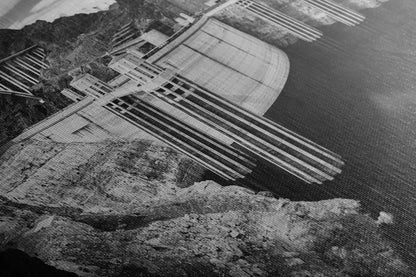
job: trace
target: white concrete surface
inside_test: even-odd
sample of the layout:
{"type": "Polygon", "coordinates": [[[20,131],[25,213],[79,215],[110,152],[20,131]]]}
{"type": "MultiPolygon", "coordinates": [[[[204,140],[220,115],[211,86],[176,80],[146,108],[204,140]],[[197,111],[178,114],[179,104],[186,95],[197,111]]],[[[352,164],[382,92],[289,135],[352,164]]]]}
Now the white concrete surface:
{"type": "Polygon", "coordinates": [[[249,35],[233,28],[214,19],[210,19],[181,42],[173,47],[161,57],[159,53],[159,59],[152,57],[148,60],[155,60],[158,65],[176,70],[183,76],[213,92],[222,96],[236,104],[260,115],[264,114],[275,101],[282,90],[289,74],[290,63],[286,54],[279,49],[249,35]]]}

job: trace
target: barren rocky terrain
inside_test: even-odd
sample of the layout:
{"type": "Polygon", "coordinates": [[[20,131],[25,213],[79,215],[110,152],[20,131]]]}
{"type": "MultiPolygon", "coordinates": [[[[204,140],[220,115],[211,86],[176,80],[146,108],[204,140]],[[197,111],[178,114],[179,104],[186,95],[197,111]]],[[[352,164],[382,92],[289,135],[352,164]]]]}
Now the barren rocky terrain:
{"type": "Polygon", "coordinates": [[[411,276],[406,266],[379,233],[376,221],[360,212],[360,204],[355,200],[336,199],[317,202],[292,202],[286,199],[277,199],[267,192],[256,192],[237,186],[223,187],[212,181],[201,181],[202,170],[191,161],[166,147],[147,141],[108,141],[96,144],[64,144],[34,141],[28,141],[14,146],[0,158],[0,249],[13,248],[19,249],[60,269],[76,273],[81,276],[329,276],[411,276]]]}

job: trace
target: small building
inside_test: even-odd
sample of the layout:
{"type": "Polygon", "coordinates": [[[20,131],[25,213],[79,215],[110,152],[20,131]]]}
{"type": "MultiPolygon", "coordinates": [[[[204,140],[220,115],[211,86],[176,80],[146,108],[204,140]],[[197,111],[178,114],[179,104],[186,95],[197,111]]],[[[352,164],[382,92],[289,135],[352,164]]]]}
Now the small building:
{"type": "Polygon", "coordinates": [[[175,20],[179,25],[183,27],[184,26],[188,26],[189,24],[189,22],[183,18],[181,17],[176,18],[175,20]]]}
{"type": "Polygon", "coordinates": [[[118,44],[112,49],[111,54],[114,56],[125,53],[128,51],[135,51],[135,55],[144,56],[148,52],[157,47],[161,47],[166,43],[169,38],[169,36],[155,29],[152,29],[145,33],[144,33],[139,37],[126,40],[121,44],[118,44]]]}
{"type": "Polygon", "coordinates": [[[82,100],[82,99],[86,96],[82,94],[73,90],[66,88],[61,91],[61,94],[75,102],[78,102],[82,100]]]}
{"type": "Polygon", "coordinates": [[[110,62],[109,67],[121,74],[125,75],[129,78],[136,81],[142,85],[153,79],[163,71],[157,67],[147,63],[141,58],[130,53],[128,53],[123,55],[116,57],[110,62]]]}
{"type": "Polygon", "coordinates": [[[95,98],[99,98],[109,93],[114,89],[106,83],[95,77],[89,74],[83,74],[73,80],[70,84],[72,87],[86,94],[95,98]]]}
{"type": "Polygon", "coordinates": [[[122,86],[131,80],[130,79],[128,76],[121,74],[117,76],[109,81],[108,84],[109,85],[114,89],[122,86]]]}
{"type": "Polygon", "coordinates": [[[187,26],[195,22],[195,18],[190,16],[183,13],[180,13],[180,17],[176,18],[175,20],[179,25],[183,26],[187,26]]]}
{"type": "Polygon", "coordinates": [[[165,43],[168,40],[169,36],[155,29],[153,29],[141,35],[141,38],[147,42],[148,42],[158,47],[159,47],[165,43]]]}
{"type": "Polygon", "coordinates": [[[203,4],[207,5],[205,6],[212,7],[218,4],[219,0],[209,0],[203,4]]]}

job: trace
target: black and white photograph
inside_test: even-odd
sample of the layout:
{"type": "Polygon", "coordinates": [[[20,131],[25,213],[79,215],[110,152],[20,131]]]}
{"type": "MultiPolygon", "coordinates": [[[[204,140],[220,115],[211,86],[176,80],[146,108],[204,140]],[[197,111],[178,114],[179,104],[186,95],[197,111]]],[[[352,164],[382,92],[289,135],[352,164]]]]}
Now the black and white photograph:
{"type": "Polygon", "coordinates": [[[0,0],[0,277],[400,277],[416,277],[416,0],[0,0]]]}

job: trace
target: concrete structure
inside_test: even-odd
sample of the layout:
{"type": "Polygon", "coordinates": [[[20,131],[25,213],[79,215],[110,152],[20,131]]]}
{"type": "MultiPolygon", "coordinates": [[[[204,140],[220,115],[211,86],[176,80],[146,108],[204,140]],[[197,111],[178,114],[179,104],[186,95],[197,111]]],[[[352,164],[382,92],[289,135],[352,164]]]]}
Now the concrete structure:
{"type": "Polygon", "coordinates": [[[262,19],[271,23],[275,25],[283,28],[295,36],[305,41],[312,42],[320,38],[323,34],[322,32],[316,29],[279,11],[273,9],[263,4],[250,0],[240,0],[235,3],[244,8],[248,11],[262,19]]]}
{"type": "MultiPolygon", "coordinates": [[[[129,78],[119,78],[125,81],[122,85],[116,80],[117,88],[113,89],[93,76],[86,74],[73,81],[72,85],[87,94],[83,99],[52,117],[32,127],[13,141],[18,142],[29,137],[64,142],[77,141],[90,142],[116,137],[131,138],[146,138],[146,133],[178,150],[218,175],[230,181],[242,178],[256,166],[256,161],[261,160],[279,167],[285,171],[309,183],[321,183],[327,180],[332,180],[334,175],[339,173],[343,163],[339,156],[288,130],[241,107],[219,95],[206,89],[174,71],[147,62],[131,54],[114,58],[109,66],[129,78]]],[[[65,92],[72,93],[71,98],[76,96],[70,90],[65,92]]]]}
{"type": "Polygon", "coordinates": [[[112,46],[114,49],[130,40],[132,40],[140,36],[140,32],[136,26],[135,25],[133,21],[132,21],[120,27],[119,31],[114,34],[112,40],[112,46]]]}
{"type": "Polygon", "coordinates": [[[72,81],[71,81],[70,85],[74,88],[82,92],[83,92],[89,96],[96,98],[99,98],[111,92],[112,91],[112,87],[106,83],[95,77],[89,74],[84,74],[80,76],[79,76],[72,81]]]}
{"type": "Polygon", "coordinates": [[[61,94],[75,102],[78,102],[82,100],[86,95],[84,95],[80,93],[70,89],[66,88],[61,91],[61,94]]]}
{"type": "Polygon", "coordinates": [[[199,21],[180,36],[147,59],[151,63],[180,72],[181,75],[236,104],[259,114],[264,114],[269,107],[278,97],[283,88],[289,73],[290,64],[287,55],[279,49],[252,36],[237,30],[215,19],[206,18],[199,21]]]}
{"type": "Polygon", "coordinates": [[[132,54],[128,53],[128,54],[113,58],[109,65],[109,67],[121,74],[126,76],[131,79],[135,80],[138,84],[143,85],[153,79],[162,72],[162,69],[152,65],[143,62],[143,59],[132,54]]]}
{"type": "Polygon", "coordinates": [[[179,151],[184,153],[199,163],[225,179],[232,180],[239,178],[243,178],[246,174],[250,173],[255,164],[252,158],[241,150],[234,148],[209,132],[204,132],[179,119],[147,101],[133,95],[129,95],[113,101],[106,106],[113,111],[134,124],[138,127],[158,138],[179,151]]]}
{"type": "Polygon", "coordinates": [[[140,50],[147,44],[150,44],[150,48],[155,48],[155,46],[142,39],[143,38],[139,37],[132,40],[128,41],[123,44],[116,47],[111,50],[110,55],[115,56],[120,55],[125,53],[128,51],[133,51],[138,55],[143,56],[145,55],[144,51],[140,50]]]}
{"type": "Polygon", "coordinates": [[[175,18],[175,22],[180,26],[185,27],[191,24],[185,19],[181,17],[177,17],[179,18],[175,18]]]}
{"type": "Polygon", "coordinates": [[[209,7],[211,7],[217,5],[218,0],[209,0],[204,3],[204,4],[208,6],[209,7]]]}
{"type": "Polygon", "coordinates": [[[141,37],[142,39],[151,44],[157,46],[155,47],[159,47],[165,43],[169,37],[169,36],[166,35],[157,30],[153,29],[147,32],[142,34],[141,37]]]}
{"type": "MultiPolygon", "coordinates": [[[[74,141],[91,142],[113,137],[120,137],[129,139],[151,137],[183,153],[224,179],[232,181],[242,178],[252,170],[260,160],[274,165],[308,183],[320,183],[334,178],[343,164],[339,156],[261,116],[277,98],[285,83],[289,73],[289,60],[281,50],[251,36],[213,19],[202,17],[199,21],[175,34],[148,55],[132,52],[116,56],[108,66],[122,74],[107,84],[86,73],[73,81],[70,85],[88,96],[56,115],[34,126],[13,141],[18,142],[29,137],[65,142],[74,141]]],[[[69,91],[64,91],[76,100],[76,95],[69,91]]]]}
{"type": "Polygon", "coordinates": [[[124,85],[131,80],[128,76],[121,74],[120,74],[108,82],[108,85],[112,87],[114,89],[120,87],[124,85]]]}
{"type": "Polygon", "coordinates": [[[110,54],[114,56],[126,53],[128,51],[134,51],[138,55],[143,56],[149,51],[155,48],[163,46],[169,38],[168,36],[154,29],[149,31],[136,38],[130,38],[123,40],[123,43],[115,45],[110,53],[110,54]]]}
{"type": "Polygon", "coordinates": [[[124,57],[117,58],[110,66],[129,75],[129,81],[106,94],[91,94],[90,88],[103,85],[97,79],[87,75],[76,80],[78,89],[82,89],[88,96],[57,114],[33,126],[13,141],[15,143],[28,138],[66,142],[80,141],[85,142],[101,141],[108,138],[121,137],[129,139],[138,138],[146,138],[148,134],[185,154],[208,169],[227,180],[233,181],[250,173],[258,160],[263,160],[279,167],[308,183],[321,183],[326,180],[332,180],[334,175],[340,172],[339,168],[343,163],[337,155],[266,119],[260,117],[201,87],[169,69],[164,69],[156,65],[152,65],[141,59],[128,54],[124,57]]]}
{"type": "Polygon", "coordinates": [[[365,20],[365,17],[361,14],[348,8],[344,7],[341,5],[328,0],[303,0],[309,5],[326,13],[331,17],[336,20],[349,26],[354,26],[360,23],[365,20]]]}
{"type": "Polygon", "coordinates": [[[136,51],[136,55],[144,55],[153,48],[162,46],[168,40],[169,36],[155,29],[152,29],[142,34],[140,32],[137,28],[133,22],[132,22],[120,28],[120,30],[113,36],[112,43],[112,49],[110,53],[112,55],[117,55],[126,53],[127,48],[131,51],[136,51]]]}
{"type": "MultiPolygon", "coordinates": [[[[193,133],[210,134],[216,138],[217,142],[232,149],[241,151],[255,159],[262,159],[281,168],[293,175],[309,183],[321,183],[326,180],[332,180],[334,175],[341,172],[340,167],[343,163],[337,155],[305,139],[298,135],[247,110],[204,88],[171,70],[150,64],[139,58],[128,54],[123,57],[116,58],[109,66],[115,70],[127,75],[136,81],[141,93],[136,93],[134,97],[130,97],[128,91],[115,92],[107,97],[103,102],[109,101],[108,107],[119,113],[167,143],[176,144],[180,143],[187,147],[190,142],[184,138],[179,138],[185,130],[175,134],[180,128],[176,126],[180,123],[172,121],[174,117],[185,125],[192,138],[193,133]],[[168,132],[164,128],[174,128],[168,132]],[[110,96],[118,98],[113,101],[110,96]],[[185,113],[188,117],[180,116],[185,113]],[[160,101],[167,106],[161,105],[160,101]]],[[[236,178],[240,176],[228,173],[230,178],[236,178]]],[[[211,153],[208,149],[206,155],[212,158],[211,153]]],[[[213,159],[222,162],[217,156],[213,159]]],[[[228,169],[216,168],[227,172],[228,169]]],[[[198,137],[195,141],[202,141],[198,137]]]]}
{"type": "Polygon", "coordinates": [[[183,13],[179,13],[180,17],[176,18],[175,21],[181,26],[187,26],[195,22],[195,18],[192,17],[183,13]]]}
{"type": "Polygon", "coordinates": [[[48,68],[48,64],[43,61],[46,55],[44,49],[36,45],[28,48],[4,59],[0,60],[0,89],[11,92],[15,91],[24,94],[32,95],[30,91],[32,86],[38,83],[41,70],[48,68]]]}
{"type": "Polygon", "coordinates": [[[49,140],[66,143],[73,142],[98,142],[107,139],[123,138],[128,140],[137,138],[144,139],[154,139],[130,123],[109,111],[108,109],[96,104],[93,97],[87,96],[80,101],[75,103],[56,113],[42,121],[33,125],[27,129],[20,135],[11,141],[11,143],[18,143],[29,138],[37,140],[49,140]]]}
{"type": "MultiPolygon", "coordinates": [[[[210,3],[214,5],[209,6],[213,8],[209,10],[205,13],[204,17],[209,17],[213,16],[221,11],[234,4],[240,0],[228,0],[223,3],[219,5],[216,5],[219,3],[210,3]]],[[[216,2],[220,2],[218,1],[213,1],[216,2]]],[[[207,4],[207,3],[208,2],[204,3],[207,4]]]]}

